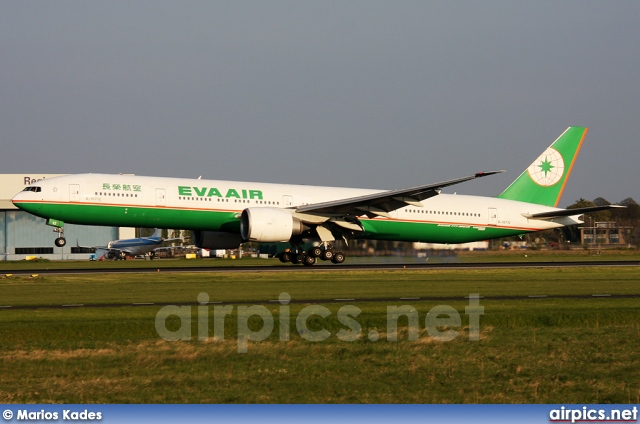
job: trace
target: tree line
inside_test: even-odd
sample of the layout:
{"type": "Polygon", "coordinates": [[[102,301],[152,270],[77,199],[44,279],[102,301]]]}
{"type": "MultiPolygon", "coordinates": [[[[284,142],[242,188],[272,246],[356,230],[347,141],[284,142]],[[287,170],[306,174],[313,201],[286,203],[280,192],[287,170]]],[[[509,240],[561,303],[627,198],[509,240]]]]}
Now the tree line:
{"type": "MultiPolygon", "coordinates": [[[[614,204],[626,207],[601,211],[585,214],[584,222],[586,227],[593,227],[596,222],[606,222],[613,223],[618,227],[627,227],[629,232],[627,241],[632,245],[637,247],[640,242],[640,205],[632,198],[630,197],[614,204]]],[[[601,197],[599,197],[591,201],[581,198],[566,208],[570,209],[598,206],[612,205],[613,203],[601,197]]],[[[576,243],[580,243],[580,225],[562,228],[562,236],[566,242],[576,243]]]]}

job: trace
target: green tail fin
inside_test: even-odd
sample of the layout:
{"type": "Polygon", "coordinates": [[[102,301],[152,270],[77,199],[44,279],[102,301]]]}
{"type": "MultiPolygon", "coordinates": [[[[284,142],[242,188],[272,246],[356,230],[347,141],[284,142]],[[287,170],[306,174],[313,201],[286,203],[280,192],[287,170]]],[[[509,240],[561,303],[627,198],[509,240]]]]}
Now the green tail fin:
{"type": "Polygon", "coordinates": [[[570,127],[548,148],[506,189],[497,197],[513,200],[550,206],[557,206],[576,159],[581,146],[588,129],[583,127],[570,127]]]}

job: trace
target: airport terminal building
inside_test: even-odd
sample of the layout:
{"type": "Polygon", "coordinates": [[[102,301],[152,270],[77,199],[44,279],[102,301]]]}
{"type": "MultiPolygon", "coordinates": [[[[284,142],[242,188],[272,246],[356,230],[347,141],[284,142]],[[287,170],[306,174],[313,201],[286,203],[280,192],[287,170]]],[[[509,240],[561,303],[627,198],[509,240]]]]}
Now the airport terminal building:
{"type": "Polygon", "coordinates": [[[53,260],[70,259],[88,259],[91,252],[77,246],[104,246],[110,241],[118,239],[135,237],[135,229],[129,228],[86,226],[67,224],[64,227],[67,244],[63,247],[55,247],[54,240],[58,235],[53,231],[55,227],[47,226],[44,218],[37,217],[16,208],[11,202],[11,198],[16,194],[32,183],[39,180],[64,175],[62,174],[0,174],[0,261],[11,260],[21,260],[35,256],[53,260]]]}

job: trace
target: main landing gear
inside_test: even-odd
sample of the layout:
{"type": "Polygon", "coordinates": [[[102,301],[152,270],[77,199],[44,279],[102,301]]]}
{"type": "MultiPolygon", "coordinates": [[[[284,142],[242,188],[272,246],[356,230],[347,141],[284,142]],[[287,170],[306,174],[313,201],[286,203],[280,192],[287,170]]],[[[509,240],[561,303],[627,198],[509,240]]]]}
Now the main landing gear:
{"type": "Polygon", "coordinates": [[[342,251],[335,251],[331,248],[327,247],[323,248],[319,246],[310,248],[307,252],[296,248],[295,250],[288,250],[279,254],[279,260],[283,263],[302,264],[306,266],[311,266],[316,264],[318,259],[325,261],[330,261],[335,264],[339,264],[344,262],[346,257],[342,251]]]}
{"type": "Polygon", "coordinates": [[[105,254],[107,259],[114,260],[126,260],[126,253],[122,251],[110,251],[105,254]]]}

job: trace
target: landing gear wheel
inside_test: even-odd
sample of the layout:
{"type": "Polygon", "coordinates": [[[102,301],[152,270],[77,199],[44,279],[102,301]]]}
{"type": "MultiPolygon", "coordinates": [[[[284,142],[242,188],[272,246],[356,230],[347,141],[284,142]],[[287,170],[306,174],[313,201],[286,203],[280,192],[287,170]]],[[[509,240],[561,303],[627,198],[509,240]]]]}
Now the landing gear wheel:
{"type": "Polygon", "coordinates": [[[312,256],[306,255],[303,260],[303,264],[306,266],[312,266],[316,264],[317,258],[312,256]]]}
{"type": "Polygon", "coordinates": [[[344,262],[345,260],[345,255],[341,252],[336,252],[331,260],[335,264],[339,264],[344,262]]]}
{"type": "Polygon", "coordinates": [[[149,259],[152,260],[155,258],[155,253],[153,252],[149,252],[149,259]]]}
{"type": "Polygon", "coordinates": [[[294,264],[298,264],[303,263],[305,256],[300,253],[298,253],[292,255],[291,262],[294,264]]]}
{"type": "Polygon", "coordinates": [[[55,242],[54,242],[57,247],[64,247],[66,244],[66,239],[63,237],[59,237],[55,239],[55,242]]]}
{"type": "Polygon", "coordinates": [[[126,253],[124,252],[120,252],[119,255],[119,259],[124,260],[126,260],[126,253]]]}
{"type": "Polygon", "coordinates": [[[291,252],[284,252],[279,255],[279,260],[283,263],[287,263],[292,261],[292,256],[291,252]]]}
{"type": "Polygon", "coordinates": [[[318,247],[313,247],[308,250],[308,255],[314,258],[317,258],[322,256],[323,252],[322,248],[318,247]]]}
{"type": "Polygon", "coordinates": [[[328,260],[332,260],[334,256],[334,252],[332,250],[328,249],[322,252],[321,259],[325,261],[328,260]]]}

